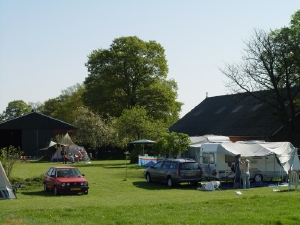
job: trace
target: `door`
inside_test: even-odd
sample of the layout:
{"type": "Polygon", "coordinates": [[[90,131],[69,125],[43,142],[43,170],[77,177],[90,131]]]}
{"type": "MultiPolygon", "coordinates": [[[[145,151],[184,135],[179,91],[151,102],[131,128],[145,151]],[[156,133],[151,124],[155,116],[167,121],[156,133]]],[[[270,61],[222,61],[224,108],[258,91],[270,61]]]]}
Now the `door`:
{"type": "Polygon", "coordinates": [[[216,157],[216,153],[202,153],[202,162],[201,166],[203,171],[203,176],[209,178],[215,177],[216,176],[211,173],[216,170],[216,164],[215,166],[216,157]]]}

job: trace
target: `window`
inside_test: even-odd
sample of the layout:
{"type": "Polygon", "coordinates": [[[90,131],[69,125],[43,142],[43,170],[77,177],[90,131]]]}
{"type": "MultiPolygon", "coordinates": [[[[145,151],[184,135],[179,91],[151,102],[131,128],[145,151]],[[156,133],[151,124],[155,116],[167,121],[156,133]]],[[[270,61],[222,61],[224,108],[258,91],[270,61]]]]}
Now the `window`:
{"type": "Polygon", "coordinates": [[[193,162],[189,163],[182,163],[181,165],[181,169],[184,170],[194,170],[199,168],[198,164],[193,162]]]}
{"type": "Polygon", "coordinates": [[[235,113],[239,111],[243,106],[244,105],[239,105],[241,106],[237,106],[232,112],[233,113],[235,113]]]}
{"type": "Polygon", "coordinates": [[[203,153],[203,163],[208,164],[214,164],[215,163],[214,154],[212,153],[203,153]]]}
{"type": "Polygon", "coordinates": [[[170,162],[165,162],[163,165],[163,169],[169,169],[170,167],[170,162]]]}
{"type": "Polygon", "coordinates": [[[171,162],[170,167],[170,169],[176,169],[177,167],[177,162],[171,162]]]}
{"type": "Polygon", "coordinates": [[[263,103],[262,103],[255,105],[252,109],[252,111],[256,111],[257,109],[263,105],[263,103]]]}
{"type": "Polygon", "coordinates": [[[217,112],[214,113],[217,114],[218,114],[222,112],[226,107],[224,107],[220,108],[217,112]]]}
{"type": "Polygon", "coordinates": [[[161,167],[163,163],[164,162],[159,162],[153,166],[155,167],[153,168],[161,168],[161,167]]]}
{"type": "Polygon", "coordinates": [[[230,155],[225,155],[225,163],[234,163],[235,161],[235,157],[230,155]]]}

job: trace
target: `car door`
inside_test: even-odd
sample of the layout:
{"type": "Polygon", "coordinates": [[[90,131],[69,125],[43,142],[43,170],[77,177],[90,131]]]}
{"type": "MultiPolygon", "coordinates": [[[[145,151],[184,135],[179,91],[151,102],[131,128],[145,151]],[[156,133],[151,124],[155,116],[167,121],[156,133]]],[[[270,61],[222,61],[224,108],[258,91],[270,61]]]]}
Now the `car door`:
{"type": "Polygon", "coordinates": [[[50,172],[48,178],[49,176],[49,181],[48,185],[49,183],[48,187],[51,189],[53,189],[56,182],[56,168],[53,168],[50,172]]]}
{"type": "Polygon", "coordinates": [[[161,180],[158,178],[162,175],[160,175],[161,171],[161,168],[163,164],[163,161],[159,162],[152,166],[150,172],[151,179],[156,180],[161,180]]]}
{"type": "Polygon", "coordinates": [[[50,181],[51,183],[50,179],[51,179],[50,175],[53,169],[54,168],[52,168],[48,169],[49,170],[45,173],[44,177],[44,181],[47,187],[50,188],[50,181]]]}
{"type": "Polygon", "coordinates": [[[166,182],[167,180],[167,175],[168,177],[171,162],[169,161],[165,161],[162,165],[160,170],[158,172],[158,177],[159,181],[166,182]]]}

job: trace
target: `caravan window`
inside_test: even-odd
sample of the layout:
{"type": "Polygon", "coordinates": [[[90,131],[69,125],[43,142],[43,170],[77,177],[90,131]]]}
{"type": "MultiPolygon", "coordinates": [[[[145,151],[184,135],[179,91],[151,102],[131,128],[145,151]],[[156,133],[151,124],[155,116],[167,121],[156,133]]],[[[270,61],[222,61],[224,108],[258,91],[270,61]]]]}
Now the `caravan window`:
{"type": "Polygon", "coordinates": [[[203,163],[206,164],[214,164],[215,163],[214,154],[212,153],[203,153],[203,163]]]}
{"type": "Polygon", "coordinates": [[[225,155],[225,163],[234,163],[235,161],[235,157],[230,155],[225,155]]]}

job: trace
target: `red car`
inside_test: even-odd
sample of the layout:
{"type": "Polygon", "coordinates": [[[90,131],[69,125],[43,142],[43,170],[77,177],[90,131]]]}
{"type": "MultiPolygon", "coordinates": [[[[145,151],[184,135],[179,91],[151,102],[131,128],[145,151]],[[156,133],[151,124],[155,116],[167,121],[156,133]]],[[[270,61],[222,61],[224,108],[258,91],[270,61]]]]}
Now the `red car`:
{"type": "Polygon", "coordinates": [[[44,191],[47,191],[52,190],[54,193],[54,195],[64,194],[71,193],[77,194],[79,193],[88,194],[88,188],[89,190],[88,181],[84,178],[84,174],[81,174],[79,170],[75,167],[67,166],[57,166],[55,167],[50,167],[44,176],[44,180],[43,184],[44,186],[44,191]]]}

